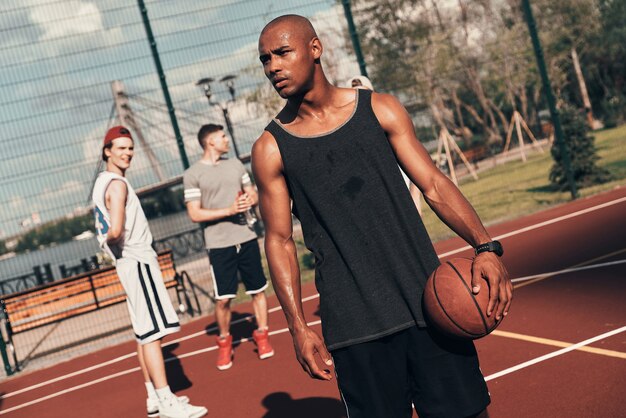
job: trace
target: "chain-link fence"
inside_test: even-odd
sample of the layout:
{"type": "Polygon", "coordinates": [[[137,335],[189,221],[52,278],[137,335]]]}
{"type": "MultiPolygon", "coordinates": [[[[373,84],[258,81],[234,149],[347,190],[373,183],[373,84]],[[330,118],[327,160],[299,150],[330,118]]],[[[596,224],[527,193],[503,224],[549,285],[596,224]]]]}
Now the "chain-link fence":
{"type": "MultiPolygon", "coordinates": [[[[152,0],[133,2],[118,0],[9,0],[0,4],[0,208],[0,291],[5,295],[99,268],[102,261],[93,233],[90,193],[100,162],[101,141],[108,127],[121,121],[131,126],[137,140],[135,157],[127,176],[141,197],[158,250],[172,249],[177,267],[188,272],[204,314],[211,309],[212,284],[199,226],[188,220],[182,198],[181,177],[187,160],[193,164],[202,153],[195,137],[200,126],[211,121],[228,127],[235,146],[230,156],[248,162],[251,146],[283,102],[265,79],[258,59],[257,44],[260,31],[270,19],[289,12],[310,17],[325,47],[323,65],[330,82],[347,88],[349,79],[361,72],[354,52],[360,45],[375,91],[394,93],[404,103],[416,126],[416,132],[441,168],[459,181],[470,195],[482,194],[477,179],[484,179],[506,202],[493,212],[479,201],[477,208],[486,223],[517,215],[509,210],[521,193],[533,192],[550,205],[568,198],[565,194],[545,189],[550,168],[550,132],[530,44],[520,9],[504,1],[491,5],[432,1],[216,0],[211,2],[152,0]],[[514,186],[506,175],[516,170],[529,176],[522,186],[514,186]],[[351,33],[345,17],[350,5],[357,31],[351,33]],[[156,47],[164,78],[159,76],[151,47],[156,47]],[[172,105],[170,109],[161,84],[165,79],[172,105]],[[145,16],[155,37],[147,37],[145,16]]],[[[21,362],[33,364],[36,359],[52,359],[65,345],[77,353],[129,337],[123,305],[119,305],[16,336],[21,362]],[[95,320],[102,325],[101,333],[82,332],[95,320]]],[[[568,83],[569,70],[550,69],[560,93],[578,91],[575,83],[568,83]]],[[[424,218],[435,239],[448,234],[425,208],[424,218]]],[[[555,60],[562,56],[550,50],[555,60]]],[[[577,95],[570,101],[583,102],[577,95]]]]}

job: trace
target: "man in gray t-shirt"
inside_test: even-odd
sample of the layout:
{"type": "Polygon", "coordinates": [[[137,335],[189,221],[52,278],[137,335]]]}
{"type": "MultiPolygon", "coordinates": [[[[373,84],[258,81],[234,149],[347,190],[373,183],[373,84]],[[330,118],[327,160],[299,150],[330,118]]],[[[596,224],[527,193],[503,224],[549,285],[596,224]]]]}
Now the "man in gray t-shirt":
{"type": "Polygon", "coordinates": [[[221,125],[209,124],[201,127],[198,133],[198,140],[204,151],[202,158],[184,172],[184,198],[189,216],[193,222],[203,223],[205,243],[213,273],[216,302],[215,312],[219,330],[217,368],[222,371],[232,367],[232,337],[229,332],[231,315],[230,302],[237,294],[239,272],[246,289],[246,293],[251,295],[258,328],[252,334],[257,347],[259,358],[264,359],[273,356],[274,352],[269,342],[267,304],[264,292],[268,284],[262,268],[260,252],[250,213],[251,208],[258,203],[257,193],[244,166],[239,160],[222,158],[230,149],[229,140],[221,125]]]}

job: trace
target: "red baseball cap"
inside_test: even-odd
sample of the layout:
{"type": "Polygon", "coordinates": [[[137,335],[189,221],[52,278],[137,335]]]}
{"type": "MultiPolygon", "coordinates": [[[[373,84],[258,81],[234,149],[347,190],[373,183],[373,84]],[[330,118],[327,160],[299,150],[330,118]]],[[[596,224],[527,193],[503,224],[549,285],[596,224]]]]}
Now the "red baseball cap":
{"type": "Polygon", "coordinates": [[[131,133],[126,127],[119,125],[121,126],[115,126],[109,129],[106,134],[103,143],[103,147],[110,143],[114,140],[121,137],[126,137],[132,139],[131,133]]]}

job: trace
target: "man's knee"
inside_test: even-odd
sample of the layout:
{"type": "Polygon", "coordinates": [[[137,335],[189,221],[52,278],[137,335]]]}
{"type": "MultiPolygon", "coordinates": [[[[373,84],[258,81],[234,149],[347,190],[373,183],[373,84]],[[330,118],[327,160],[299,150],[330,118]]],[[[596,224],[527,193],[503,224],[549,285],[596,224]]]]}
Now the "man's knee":
{"type": "Polygon", "coordinates": [[[216,303],[217,308],[224,310],[224,309],[228,309],[230,306],[231,299],[218,299],[216,303]]]}

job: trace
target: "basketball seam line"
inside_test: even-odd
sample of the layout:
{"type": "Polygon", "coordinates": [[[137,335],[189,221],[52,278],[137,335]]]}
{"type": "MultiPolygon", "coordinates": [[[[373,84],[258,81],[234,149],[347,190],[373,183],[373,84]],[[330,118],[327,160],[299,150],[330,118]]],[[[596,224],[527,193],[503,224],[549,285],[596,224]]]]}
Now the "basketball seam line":
{"type": "MultiPolygon", "coordinates": [[[[457,327],[460,331],[465,333],[466,334],[471,337],[477,336],[467,331],[462,327],[450,316],[446,310],[442,308],[443,312],[453,325],[457,327]]],[[[437,291],[436,282],[435,284],[437,277],[437,270],[435,270],[435,272],[433,276],[433,291],[440,307],[442,307],[442,304],[437,291]]]]}
{"type": "MultiPolygon", "coordinates": [[[[447,263],[454,271],[459,279],[470,295],[473,302],[476,307],[479,314],[485,330],[485,335],[489,333],[488,326],[481,309],[474,295],[462,276],[454,265],[448,260],[447,263]]],[[[476,335],[472,333],[468,334],[476,335]]]]}

